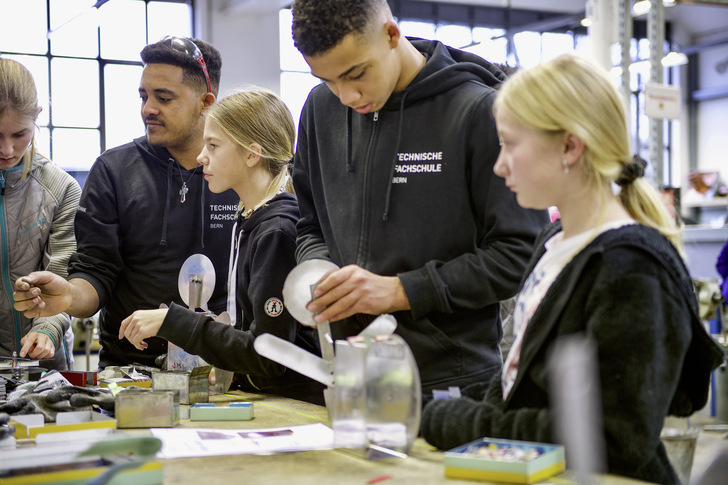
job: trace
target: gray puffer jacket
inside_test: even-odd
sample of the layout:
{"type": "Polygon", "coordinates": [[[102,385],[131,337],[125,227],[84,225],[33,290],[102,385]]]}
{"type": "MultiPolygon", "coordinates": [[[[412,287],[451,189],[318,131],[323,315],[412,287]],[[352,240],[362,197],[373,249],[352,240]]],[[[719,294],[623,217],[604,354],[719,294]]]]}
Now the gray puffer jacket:
{"type": "Polygon", "coordinates": [[[23,165],[6,170],[0,170],[0,233],[2,240],[0,263],[0,355],[9,356],[21,349],[20,339],[31,331],[44,333],[52,339],[57,352],[52,362],[42,362],[43,366],[62,370],[68,368],[70,350],[64,344],[64,335],[70,326],[70,318],[65,314],[48,317],[30,319],[13,309],[12,291],[17,278],[38,270],[49,270],[66,278],[68,261],[76,246],[73,223],[81,192],[80,186],[74,178],[45,158],[36,155],[28,175],[22,179],[23,165]]]}

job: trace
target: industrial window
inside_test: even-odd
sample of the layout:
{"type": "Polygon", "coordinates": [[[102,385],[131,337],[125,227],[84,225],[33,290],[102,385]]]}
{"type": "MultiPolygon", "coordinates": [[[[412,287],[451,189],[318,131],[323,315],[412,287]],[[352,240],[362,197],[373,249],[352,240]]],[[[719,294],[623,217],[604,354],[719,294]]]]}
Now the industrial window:
{"type": "Polygon", "coordinates": [[[193,10],[192,1],[112,0],[0,0],[0,16],[6,20],[0,30],[0,47],[2,56],[16,60],[26,66],[34,76],[39,93],[39,102],[43,109],[38,119],[37,144],[41,153],[50,157],[57,164],[83,181],[85,174],[101,151],[127,142],[145,133],[140,114],[138,86],[142,68],[139,53],[146,44],[168,35],[192,36],[193,10]]]}

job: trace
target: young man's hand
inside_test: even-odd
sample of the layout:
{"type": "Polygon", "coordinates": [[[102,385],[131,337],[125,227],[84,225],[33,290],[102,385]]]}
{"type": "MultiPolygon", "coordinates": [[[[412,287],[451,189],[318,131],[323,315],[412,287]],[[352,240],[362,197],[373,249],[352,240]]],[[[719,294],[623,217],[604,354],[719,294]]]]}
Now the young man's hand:
{"type": "Polygon", "coordinates": [[[398,277],[387,277],[374,274],[356,265],[349,265],[330,272],[323,276],[314,292],[315,299],[307,305],[307,309],[313,313],[323,310],[313,318],[318,323],[326,321],[334,322],[359,313],[375,315],[410,309],[408,298],[398,277]]]}
{"type": "Polygon", "coordinates": [[[72,303],[72,290],[70,284],[63,277],[48,271],[38,271],[17,279],[15,283],[15,289],[13,293],[14,307],[17,311],[22,311],[29,318],[52,316],[66,311],[72,303]]]}

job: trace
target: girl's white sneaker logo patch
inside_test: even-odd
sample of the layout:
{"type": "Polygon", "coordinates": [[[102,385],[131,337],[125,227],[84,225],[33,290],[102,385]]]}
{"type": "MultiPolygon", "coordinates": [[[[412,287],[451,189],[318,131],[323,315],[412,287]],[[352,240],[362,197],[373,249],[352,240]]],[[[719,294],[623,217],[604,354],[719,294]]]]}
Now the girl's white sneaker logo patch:
{"type": "Polygon", "coordinates": [[[284,306],[281,300],[277,298],[273,297],[267,300],[264,305],[264,309],[266,314],[271,317],[276,317],[280,315],[283,311],[284,306]]]}

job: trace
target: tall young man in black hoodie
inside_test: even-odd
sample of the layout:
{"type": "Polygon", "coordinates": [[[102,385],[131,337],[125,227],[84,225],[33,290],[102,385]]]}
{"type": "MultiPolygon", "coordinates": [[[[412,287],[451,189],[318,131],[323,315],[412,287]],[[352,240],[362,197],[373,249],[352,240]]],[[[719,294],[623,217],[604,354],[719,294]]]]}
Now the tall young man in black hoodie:
{"type": "Polygon", "coordinates": [[[26,311],[26,315],[52,315],[64,311],[74,316],[88,317],[100,310],[100,343],[99,367],[137,363],[154,365],[156,357],[166,353],[166,341],[160,338],[148,339],[146,350],[138,350],[127,340],[118,337],[121,321],[136,310],[158,308],[161,303],[182,303],[178,283],[179,270],[190,255],[202,253],[211,259],[216,270],[216,284],[208,307],[217,314],[225,309],[229,243],[239,197],[231,190],[218,195],[209,191],[196,160],[203,147],[204,111],[216,101],[222,64],[219,52],[214,47],[198,39],[166,38],[144,48],[141,53],[144,69],[139,87],[142,119],[146,128],[146,136],[107,151],[99,156],[88,175],[75,221],[78,249],[70,260],[68,281],[47,272],[40,272],[18,279],[14,296],[16,309],[26,311]]]}
{"type": "Polygon", "coordinates": [[[447,47],[439,42],[404,38],[385,0],[296,0],[293,4],[293,39],[315,75],[324,83],[312,90],[302,112],[294,168],[294,184],[301,212],[297,246],[297,261],[318,258],[331,260],[342,268],[323,278],[308,309],[318,313],[317,321],[331,320],[335,338],[356,332],[378,314],[391,313],[398,319],[398,332],[412,348],[419,367],[425,400],[433,390],[459,385],[464,393],[479,398],[489,377],[501,369],[499,302],[515,294],[537,233],[548,220],[545,211],[522,210],[501,179],[492,174],[499,148],[491,107],[495,96],[494,87],[506,78],[500,70],[477,56],[447,47]]]}

